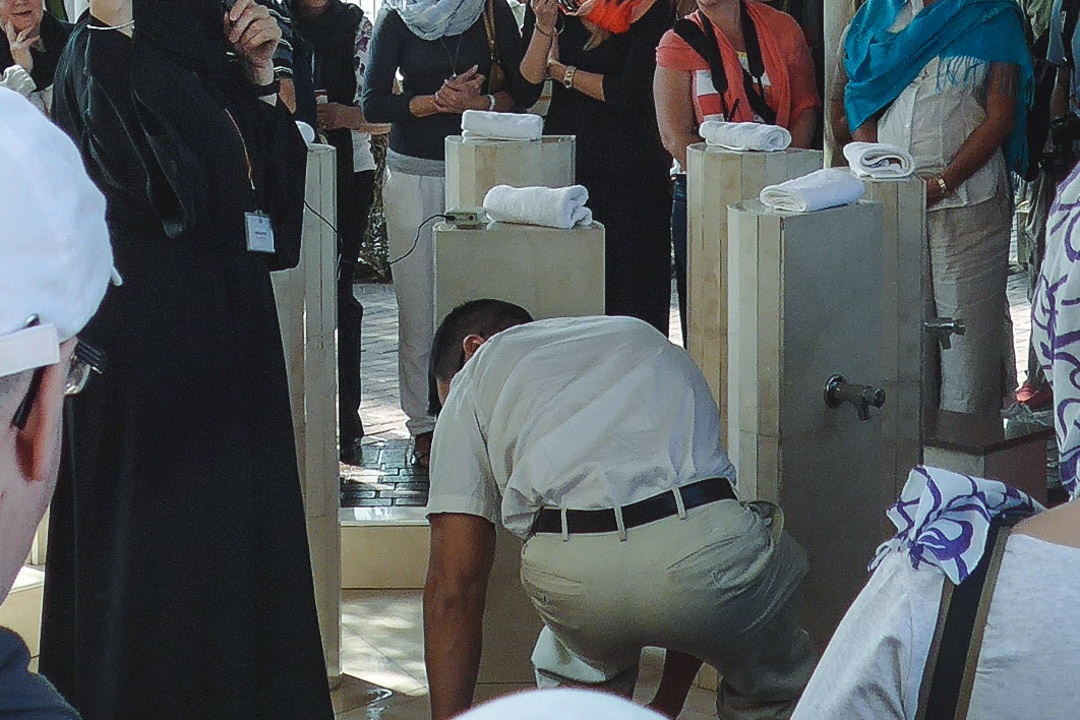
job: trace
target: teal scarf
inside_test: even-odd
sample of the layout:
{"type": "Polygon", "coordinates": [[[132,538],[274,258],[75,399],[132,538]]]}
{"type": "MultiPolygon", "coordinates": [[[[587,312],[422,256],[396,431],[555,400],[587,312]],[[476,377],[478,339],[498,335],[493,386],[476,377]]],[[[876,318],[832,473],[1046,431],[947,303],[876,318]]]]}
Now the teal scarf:
{"type": "MultiPolygon", "coordinates": [[[[906,0],[868,0],[853,17],[845,45],[845,67],[848,79],[845,95],[845,108],[851,128],[857,128],[896,99],[934,57],[1005,62],[1019,66],[1015,127],[1003,146],[1009,169],[1021,173],[1027,165],[1026,121],[1032,86],[1032,64],[1025,40],[1021,10],[1016,0],[939,0],[917,14],[906,28],[897,33],[888,32],[906,0]]],[[[963,82],[958,63],[942,63],[939,82],[963,82]]]]}

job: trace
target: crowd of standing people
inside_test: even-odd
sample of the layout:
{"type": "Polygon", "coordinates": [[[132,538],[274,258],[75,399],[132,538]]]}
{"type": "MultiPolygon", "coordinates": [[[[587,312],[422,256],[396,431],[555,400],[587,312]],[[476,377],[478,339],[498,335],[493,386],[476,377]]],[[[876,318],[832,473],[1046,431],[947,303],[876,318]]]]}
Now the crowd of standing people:
{"type": "MultiPolygon", "coordinates": [[[[471,703],[484,584],[499,523],[528,540],[523,580],[548,625],[534,660],[549,682],[632,689],[641,644],[672,649],[654,708],[674,715],[702,659],[725,670],[718,708],[731,716],[849,717],[871,697],[897,718],[913,717],[922,665],[909,663],[895,686],[879,687],[899,627],[931,625],[942,578],[909,571],[907,547],[883,559],[795,710],[814,658],[795,613],[805,560],[774,505],[738,502],[733,469],[719,442],[719,415],[698,370],[667,343],[672,256],[686,337],[686,152],[706,118],[783,126],[797,148],[823,143],[819,73],[802,27],[782,10],[754,0],[699,0],[693,8],[665,0],[530,0],[519,17],[506,0],[386,0],[375,20],[344,0],[94,0],[72,24],[46,10],[42,0],[0,0],[0,95],[20,94],[70,135],[104,201],[114,280],[55,345],[101,376],[70,401],[50,523],[40,669],[63,697],[55,706],[92,720],[141,717],[332,718],[317,618],[283,353],[270,273],[299,263],[307,149],[295,121],[304,120],[337,150],[339,440],[342,462],[362,462],[360,335],[364,311],[352,289],[375,193],[381,185],[399,323],[399,387],[416,465],[432,467],[432,567],[428,591],[433,718],[447,717],[471,703]],[[576,174],[605,233],[605,302],[609,319],[533,323],[525,310],[504,304],[471,306],[434,328],[432,220],[445,213],[444,147],[466,111],[529,112],[549,84],[544,133],[576,136],[576,174]],[[583,508],[616,498],[614,507],[550,514],[544,493],[582,498],[583,508]],[[588,454],[548,457],[558,433],[593,439],[588,454]],[[623,479],[598,495],[576,472],[598,464],[623,479]],[[645,576],[652,594],[625,619],[617,614],[645,576]],[[574,523],[613,542],[565,541],[574,523]],[[864,650],[862,673],[844,667],[854,644],[864,650]],[[388,134],[384,178],[371,147],[388,134]],[[594,591],[618,575],[625,593],[594,591]],[[547,429],[524,410],[547,406],[547,429]],[[661,623],[651,617],[658,602],[671,610],[661,623]],[[689,410],[664,403],[673,393],[689,410]],[[651,524],[652,536],[626,530],[651,524]]],[[[910,152],[925,183],[933,315],[962,318],[968,329],[940,359],[940,408],[995,418],[1015,388],[1006,284],[1015,177],[1045,159],[1029,128],[1035,117],[1064,116],[1050,131],[1049,169],[1080,146],[1075,0],[1023,6],[1012,0],[865,0],[835,48],[825,143],[888,142],[910,152]],[[1032,53],[1043,27],[1054,96],[1040,108],[1032,53]]],[[[1073,174],[1047,222],[1047,264],[1036,297],[1035,365],[1063,395],[1058,429],[1065,489],[1077,492],[1070,348],[1072,228],[1080,182],[1073,174]]],[[[1034,563],[1075,565],[1074,504],[1020,528],[1003,582],[1019,598],[1033,581],[1020,571],[1034,563]]],[[[29,406],[43,381],[48,408],[59,408],[57,379],[37,372],[8,433],[41,432],[29,406]]],[[[1057,657],[1054,645],[1074,640],[1027,634],[1022,650],[1003,660],[1029,675],[1032,657],[1057,657]]],[[[957,498],[1003,497],[1000,507],[1036,509],[995,485],[957,498]]],[[[1023,706],[1039,699],[983,691],[981,707],[1023,706]]],[[[956,480],[930,473],[915,488],[949,493],[956,480]]],[[[1016,647],[1016,636],[999,633],[989,647],[1016,647]]],[[[906,641],[918,654],[930,643],[924,632],[906,641]]],[[[1041,688],[1043,703],[1067,686],[1041,688]]],[[[933,564],[957,584],[945,560],[933,564]]]]}

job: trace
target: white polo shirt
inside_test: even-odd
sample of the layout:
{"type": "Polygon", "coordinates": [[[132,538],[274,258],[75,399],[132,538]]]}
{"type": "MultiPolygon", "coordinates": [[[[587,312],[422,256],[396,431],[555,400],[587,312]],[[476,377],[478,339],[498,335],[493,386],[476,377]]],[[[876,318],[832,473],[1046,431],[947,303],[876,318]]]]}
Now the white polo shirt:
{"type": "Polygon", "coordinates": [[[649,324],[630,318],[589,317],[542,320],[506,330],[490,338],[456,376],[434,432],[427,514],[460,513],[482,516],[524,539],[539,508],[597,509],[625,505],[701,479],[727,476],[734,486],[734,469],[721,445],[718,409],[703,377],[686,352],[674,346],[649,324]]]}

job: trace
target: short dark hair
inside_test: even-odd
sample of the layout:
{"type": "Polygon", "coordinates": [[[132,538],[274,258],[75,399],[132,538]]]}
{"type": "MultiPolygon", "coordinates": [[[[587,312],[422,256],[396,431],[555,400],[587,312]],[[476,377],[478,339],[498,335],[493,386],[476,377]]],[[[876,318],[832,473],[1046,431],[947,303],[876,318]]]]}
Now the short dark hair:
{"type": "Polygon", "coordinates": [[[431,403],[434,410],[440,409],[435,390],[437,380],[447,381],[455,375],[464,364],[463,340],[469,335],[476,334],[486,339],[501,331],[514,326],[532,322],[533,318],[527,310],[517,305],[497,299],[479,299],[466,302],[453,309],[440,324],[434,336],[431,353],[429,372],[431,383],[431,403]]]}

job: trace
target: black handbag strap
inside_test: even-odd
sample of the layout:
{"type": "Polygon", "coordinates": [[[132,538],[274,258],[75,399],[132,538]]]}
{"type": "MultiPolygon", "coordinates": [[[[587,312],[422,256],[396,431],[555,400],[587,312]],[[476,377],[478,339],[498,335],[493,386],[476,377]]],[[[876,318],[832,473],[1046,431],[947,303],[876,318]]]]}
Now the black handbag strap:
{"type": "Polygon", "coordinates": [[[967,714],[987,616],[1004,550],[1012,526],[1029,514],[1016,513],[997,518],[991,523],[983,555],[977,566],[959,586],[945,579],[937,625],[922,678],[916,720],[965,720],[967,714]]]}
{"type": "MultiPolygon", "coordinates": [[[[729,87],[722,54],[711,21],[698,10],[699,25],[688,17],[675,22],[673,29],[692,49],[708,63],[713,85],[721,98],[723,113],[727,120],[733,119],[736,108],[727,106],[726,93],[729,87]]],[[[766,103],[763,79],[765,68],[756,28],[743,0],[740,4],[740,17],[749,69],[740,67],[745,92],[752,110],[767,124],[776,124],[777,112],[766,103]]]]}

